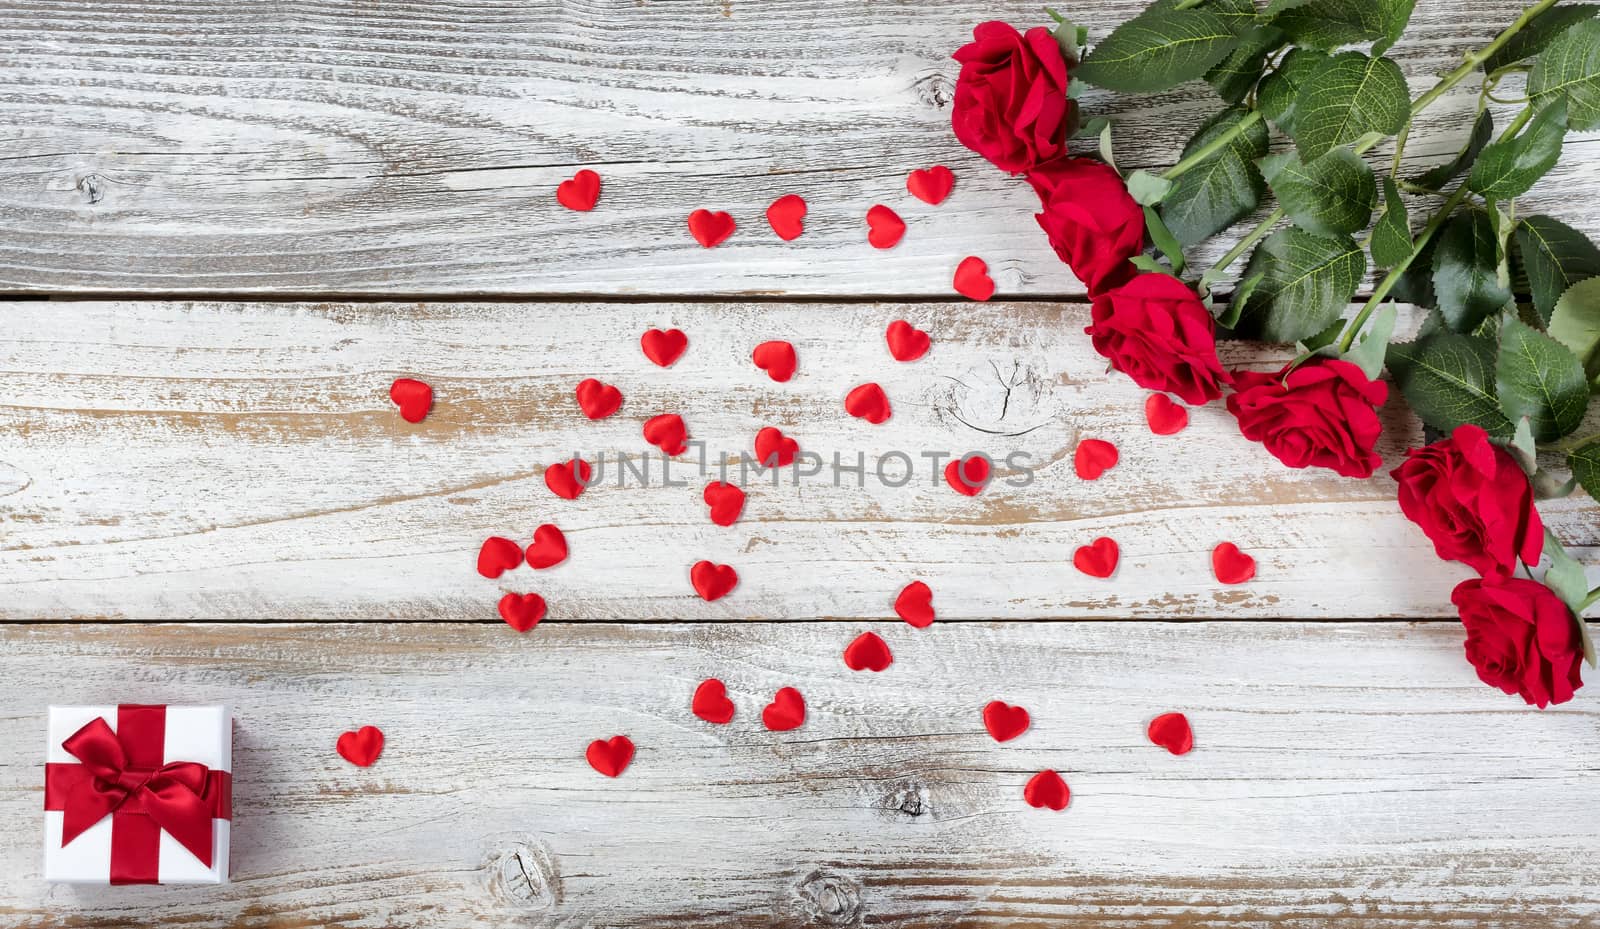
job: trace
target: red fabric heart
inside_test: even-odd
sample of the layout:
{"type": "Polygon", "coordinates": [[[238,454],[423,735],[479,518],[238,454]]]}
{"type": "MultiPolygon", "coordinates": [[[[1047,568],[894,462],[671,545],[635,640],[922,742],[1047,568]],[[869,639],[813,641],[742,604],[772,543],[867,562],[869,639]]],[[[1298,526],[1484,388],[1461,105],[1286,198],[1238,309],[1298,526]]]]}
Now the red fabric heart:
{"type": "Polygon", "coordinates": [[[798,452],[798,444],[796,440],[785,436],[778,428],[769,426],[759,430],[754,439],[754,447],[757,462],[764,467],[771,467],[775,458],[776,467],[786,467],[792,463],[798,452]]]}
{"type": "Polygon", "coordinates": [[[703,492],[703,500],[710,508],[710,518],[713,523],[720,526],[731,526],[740,516],[747,497],[740,487],[730,483],[714,481],[707,484],[703,492]]]}
{"type": "Polygon", "coordinates": [[[796,353],[793,345],[786,341],[777,340],[764,342],[757,346],[752,353],[752,360],[757,368],[765,371],[773,381],[782,383],[790,380],[795,372],[797,365],[796,353]]]}
{"type": "Polygon", "coordinates": [[[554,463],[546,467],[544,474],[544,479],[547,486],[558,497],[569,500],[575,499],[583,493],[592,475],[592,468],[586,460],[576,459],[554,463]],[[576,472],[572,462],[576,460],[576,472]]]}
{"type": "Polygon", "coordinates": [[[686,426],[681,416],[674,414],[663,414],[651,418],[643,424],[643,435],[646,441],[657,447],[665,454],[671,456],[682,454],[687,448],[686,441],[688,437],[686,426]]]}
{"type": "Polygon", "coordinates": [[[561,182],[558,186],[556,195],[559,203],[570,210],[579,211],[591,211],[598,200],[601,184],[601,176],[593,170],[584,169],[578,171],[572,178],[561,182]]]}
{"type": "Polygon", "coordinates": [[[1174,755],[1182,755],[1187,753],[1193,748],[1193,732],[1184,713],[1173,712],[1160,715],[1151,720],[1147,729],[1147,735],[1151,742],[1164,748],[1174,755]]]}
{"type": "Polygon", "coordinates": [[[677,361],[687,347],[687,337],[680,329],[663,330],[651,328],[641,336],[641,349],[648,359],[660,367],[669,367],[677,361]]]}
{"type": "Polygon", "coordinates": [[[1244,553],[1232,542],[1224,542],[1217,545],[1212,552],[1212,564],[1215,577],[1222,583],[1231,585],[1244,583],[1254,578],[1256,571],[1256,563],[1254,558],[1244,553]]]}
{"type": "Polygon", "coordinates": [[[398,407],[403,420],[413,423],[419,423],[426,417],[432,407],[433,393],[431,386],[419,380],[407,378],[398,378],[392,384],[390,390],[390,398],[398,407]]]}
{"type": "Polygon", "coordinates": [[[845,409],[851,416],[864,419],[873,424],[881,424],[891,418],[892,412],[889,399],[881,386],[875,383],[866,383],[853,388],[847,395],[845,402],[845,409]]]}
{"type": "Polygon", "coordinates": [[[906,230],[906,224],[893,210],[886,206],[880,204],[872,206],[867,212],[866,219],[868,227],[868,241],[874,248],[887,249],[894,247],[902,238],[906,230]]]}
{"type": "Polygon", "coordinates": [[[999,742],[1006,742],[1016,738],[1025,732],[1031,724],[1030,715],[1026,709],[1020,706],[1012,706],[998,700],[993,700],[984,707],[982,715],[984,726],[992,737],[999,742]]]}
{"type": "Polygon", "coordinates": [[[339,736],[336,742],[336,752],[350,763],[362,767],[371,766],[380,756],[384,746],[385,735],[378,727],[367,725],[355,731],[346,731],[339,736]]]}
{"type": "Polygon", "coordinates": [[[1155,435],[1172,435],[1185,429],[1190,421],[1187,408],[1173,401],[1165,393],[1153,393],[1147,397],[1145,405],[1145,415],[1149,427],[1155,435]]]}
{"type": "Polygon", "coordinates": [[[903,320],[896,320],[890,324],[886,332],[886,340],[891,354],[897,361],[908,362],[919,359],[929,351],[931,340],[927,332],[915,328],[903,320]]]}
{"type": "Polygon", "coordinates": [[[996,288],[995,283],[989,275],[987,265],[981,258],[970,256],[963,259],[957,267],[953,280],[954,289],[959,293],[971,299],[979,301],[987,301],[994,295],[996,288]]]}
{"type": "Polygon", "coordinates": [[[947,166],[936,165],[929,168],[912,170],[908,176],[906,185],[908,192],[918,199],[931,205],[937,205],[943,202],[951,192],[955,179],[953,173],[947,166]]]}
{"type": "Polygon", "coordinates": [[[546,613],[547,605],[543,597],[537,593],[519,594],[508,592],[499,600],[498,611],[502,619],[516,631],[525,633],[538,624],[546,613]]]}
{"type": "Polygon", "coordinates": [[[868,670],[875,672],[881,672],[892,664],[893,656],[886,642],[874,632],[867,631],[855,638],[845,649],[843,653],[844,662],[850,669],[855,671],[868,670]]]}
{"type": "Polygon", "coordinates": [[[691,703],[692,714],[703,720],[718,725],[728,724],[735,714],[735,704],[727,697],[724,682],[713,678],[702,681],[694,692],[691,703]]]}
{"type": "Polygon", "coordinates": [[[1074,462],[1076,473],[1082,480],[1097,480],[1105,472],[1117,464],[1119,457],[1118,449],[1112,443],[1097,439],[1084,439],[1079,442],[1075,451],[1074,462]]]}
{"type": "Polygon", "coordinates": [[[594,378],[588,378],[579,382],[575,390],[576,401],[584,415],[591,420],[599,420],[611,416],[619,409],[623,399],[621,392],[615,387],[604,383],[594,378]]]}
{"type": "Polygon", "coordinates": [[[545,569],[560,563],[568,557],[568,545],[563,532],[554,524],[542,524],[535,530],[532,543],[526,550],[526,559],[529,566],[535,569],[545,569]]]}
{"type": "Polygon", "coordinates": [[[523,563],[523,552],[521,546],[509,539],[501,537],[490,537],[482,543],[477,561],[477,569],[481,576],[492,579],[500,577],[505,571],[514,569],[523,563]]]}
{"type": "Polygon", "coordinates": [[[1037,808],[1047,808],[1057,811],[1063,810],[1070,804],[1070,788],[1055,770],[1044,770],[1034,775],[1027,783],[1024,789],[1024,799],[1031,806],[1037,808]]]}
{"type": "Polygon", "coordinates": [[[697,209],[688,216],[688,227],[695,240],[705,248],[715,247],[732,235],[736,228],[734,219],[726,212],[697,209]]]}
{"type": "Polygon", "coordinates": [[[959,493],[966,496],[975,496],[982,492],[990,479],[992,470],[989,460],[974,453],[971,457],[953,460],[947,464],[944,474],[947,484],[959,493]]]}
{"type": "Polygon", "coordinates": [[[936,617],[932,604],[933,595],[930,586],[919,580],[906,585],[899,593],[894,604],[895,613],[912,627],[925,628],[933,623],[936,617]]]}
{"type": "Polygon", "coordinates": [[[773,231],[784,241],[790,241],[800,236],[804,232],[803,220],[807,212],[807,202],[801,197],[793,193],[777,198],[766,210],[766,217],[773,231]]]}
{"type": "Polygon", "coordinates": [[[728,565],[719,565],[702,559],[691,567],[691,582],[698,595],[707,602],[715,601],[728,594],[737,586],[739,578],[735,569],[728,565]]]}
{"type": "Polygon", "coordinates": [[[805,722],[806,708],[804,698],[798,690],[792,687],[784,687],[777,691],[772,701],[763,709],[762,718],[764,726],[771,731],[789,731],[797,728],[805,722]]]}
{"type": "Polygon", "coordinates": [[[617,735],[608,740],[596,740],[590,743],[586,752],[586,759],[592,768],[603,775],[614,778],[620,776],[630,764],[635,752],[634,744],[627,736],[617,735]]]}
{"type": "Polygon", "coordinates": [[[1096,538],[1090,545],[1080,547],[1074,552],[1073,562],[1076,568],[1083,573],[1092,577],[1109,578],[1116,570],[1121,555],[1116,541],[1106,537],[1096,538]]]}

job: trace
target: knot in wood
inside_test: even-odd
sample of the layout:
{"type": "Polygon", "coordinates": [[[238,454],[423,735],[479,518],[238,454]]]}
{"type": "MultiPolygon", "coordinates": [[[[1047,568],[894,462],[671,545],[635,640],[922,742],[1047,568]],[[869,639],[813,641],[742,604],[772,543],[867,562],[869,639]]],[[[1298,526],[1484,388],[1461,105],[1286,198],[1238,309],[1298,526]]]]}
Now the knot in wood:
{"type": "Polygon", "coordinates": [[[554,857],[546,846],[533,836],[518,836],[505,839],[492,846],[486,855],[484,866],[492,895],[504,904],[521,910],[547,910],[561,901],[561,884],[554,857]]]}
{"type": "Polygon", "coordinates": [[[1051,382],[1033,366],[1019,359],[1004,361],[994,360],[974,367],[956,376],[945,376],[930,400],[936,415],[958,433],[963,428],[979,435],[1017,438],[1031,433],[1052,421],[1054,401],[1051,382]]]}
{"type": "Polygon", "coordinates": [[[795,890],[801,912],[814,922],[827,926],[854,926],[860,923],[863,909],[860,883],[844,875],[823,869],[815,869],[797,883],[795,890]]]}
{"type": "Polygon", "coordinates": [[[76,184],[76,188],[85,195],[88,203],[92,205],[101,202],[105,195],[106,181],[97,174],[88,174],[79,178],[76,184]]]}
{"type": "Polygon", "coordinates": [[[931,72],[914,79],[912,90],[922,104],[940,109],[950,106],[953,99],[954,86],[949,76],[942,72],[931,72]]]}
{"type": "Polygon", "coordinates": [[[886,811],[906,817],[915,818],[931,815],[932,809],[928,789],[919,783],[912,782],[896,785],[886,796],[879,806],[886,811]]]}

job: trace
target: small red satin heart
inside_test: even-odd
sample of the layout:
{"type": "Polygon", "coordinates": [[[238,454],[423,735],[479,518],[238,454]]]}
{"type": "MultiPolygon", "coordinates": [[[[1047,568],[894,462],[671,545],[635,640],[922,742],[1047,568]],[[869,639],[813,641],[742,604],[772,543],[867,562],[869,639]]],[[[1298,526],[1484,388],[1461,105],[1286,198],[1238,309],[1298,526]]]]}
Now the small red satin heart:
{"type": "Polygon", "coordinates": [[[529,566],[535,569],[545,569],[560,563],[568,557],[568,545],[563,532],[554,524],[542,524],[535,530],[532,543],[526,550],[526,559],[529,566]]]}
{"type": "Polygon", "coordinates": [[[893,656],[885,641],[875,633],[868,631],[855,638],[846,648],[843,653],[844,662],[850,669],[855,671],[868,670],[875,672],[881,672],[892,664],[893,656]]]}
{"type": "Polygon", "coordinates": [[[635,748],[631,740],[625,736],[619,735],[607,740],[596,740],[590,743],[586,752],[586,760],[594,770],[608,777],[617,777],[625,771],[634,756],[635,748]]]}
{"type": "Polygon", "coordinates": [[[1047,808],[1057,811],[1063,810],[1070,804],[1070,789],[1063,779],[1054,770],[1044,770],[1034,775],[1027,783],[1024,789],[1024,799],[1031,806],[1037,808],[1047,808]]]}
{"type": "Polygon", "coordinates": [[[739,580],[736,570],[728,565],[719,565],[702,559],[691,567],[691,582],[698,595],[707,602],[715,601],[731,592],[737,585],[739,580]]]}
{"type": "Polygon", "coordinates": [[[713,523],[720,526],[729,526],[738,520],[746,500],[746,495],[740,487],[730,483],[714,481],[707,484],[703,492],[703,500],[710,508],[710,518],[713,523]]]}
{"type": "Polygon", "coordinates": [[[864,419],[873,424],[880,424],[888,420],[892,414],[889,399],[881,386],[875,383],[866,383],[856,387],[849,392],[845,400],[845,409],[851,416],[864,419]]]}
{"type": "Polygon", "coordinates": [[[1074,464],[1077,475],[1084,480],[1096,480],[1105,472],[1117,464],[1119,456],[1116,446],[1109,442],[1097,439],[1084,439],[1079,442],[1074,454],[1074,464]]]}
{"type": "Polygon", "coordinates": [[[694,692],[691,703],[691,710],[696,717],[711,723],[720,725],[729,723],[735,714],[735,704],[727,697],[724,682],[714,678],[702,681],[694,692]]]}
{"type": "Polygon", "coordinates": [[[903,320],[896,320],[890,324],[886,332],[886,339],[891,355],[898,361],[907,362],[917,360],[927,353],[931,344],[931,339],[927,332],[915,328],[903,320]]]}
{"type": "Polygon", "coordinates": [[[932,604],[933,595],[930,586],[921,581],[915,581],[902,588],[895,601],[894,606],[896,614],[906,622],[916,628],[925,628],[933,623],[936,617],[932,604]]]}
{"type": "Polygon", "coordinates": [[[753,442],[757,462],[763,467],[781,467],[786,467],[792,463],[798,452],[798,444],[796,440],[785,436],[778,428],[768,426],[758,431],[753,442]]]}
{"type": "Polygon", "coordinates": [[[984,726],[992,737],[999,742],[1009,741],[1021,735],[1029,728],[1031,721],[1030,715],[1024,707],[1007,705],[1004,701],[995,700],[985,705],[982,715],[984,726]]]}
{"type": "Polygon", "coordinates": [[[868,241],[874,248],[887,249],[894,247],[902,238],[906,230],[906,224],[893,210],[879,203],[868,209],[866,216],[866,221],[869,228],[868,241]]]}
{"type": "Polygon", "coordinates": [[[1078,570],[1087,575],[1099,578],[1110,578],[1115,571],[1119,562],[1120,554],[1119,547],[1115,541],[1106,537],[1101,537],[1094,540],[1090,545],[1079,547],[1074,554],[1073,563],[1078,570]]]}
{"type": "Polygon", "coordinates": [[[1223,584],[1242,584],[1252,579],[1256,572],[1256,563],[1254,558],[1244,553],[1232,542],[1223,542],[1216,546],[1212,553],[1212,564],[1215,577],[1223,584]]]}
{"type": "Polygon", "coordinates": [[[1185,429],[1190,421],[1187,408],[1171,400],[1165,393],[1154,393],[1147,397],[1145,405],[1145,414],[1149,428],[1156,435],[1172,435],[1185,429]]]}
{"type": "Polygon", "coordinates": [[[371,766],[380,756],[384,746],[385,735],[378,727],[367,725],[355,731],[346,731],[339,736],[336,742],[336,752],[350,763],[362,767],[371,766]]]}
{"type": "Polygon", "coordinates": [[[584,169],[578,171],[572,178],[561,182],[558,186],[556,195],[559,203],[570,210],[579,211],[588,211],[593,209],[600,193],[601,181],[600,175],[592,170],[584,169]]]}
{"type": "Polygon", "coordinates": [[[663,414],[651,418],[643,424],[643,436],[647,442],[657,447],[665,454],[671,456],[682,454],[687,448],[686,441],[688,437],[686,426],[681,416],[674,414],[663,414]]]}
{"type": "Polygon", "coordinates": [[[613,415],[620,407],[623,397],[619,389],[593,378],[588,378],[578,383],[575,392],[575,397],[580,409],[586,417],[592,420],[599,420],[613,415]]]}
{"type": "Polygon", "coordinates": [[[955,179],[953,173],[947,166],[936,165],[929,168],[912,170],[908,176],[906,185],[908,192],[918,199],[931,205],[937,205],[943,202],[951,192],[955,179]]]}
{"type": "Polygon", "coordinates": [[[959,293],[973,300],[986,301],[992,297],[996,289],[995,283],[989,275],[987,265],[981,258],[970,256],[961,261],[956,270],[953,280],[954,289],[959,293]]]}
{"type": "Polygon", "coordinates": [[[419,380],[407,378],[398,378],[392,384],[390,390],[390,398],[398,407],[403,420],[413,423],[419,423],[426,417],[431,408],[433,397],[433,392],[431,386],[419,380]]]}
{"type": "Polygon", "coordinates": [[[807,212],[807,203],[800,195],[790,194],[778,198],[766,209],[766,217],[773,231],[784,241],[792,241],[804,232],[803,220],[807,212]]]}
{"type": "Polygon", "coordinates": [[[1182,713],[1173,712],[1160,715],[1151,720],[1147,729],[1147,735],[1151,742],[1164,748],[1174,755],[1182,755],[1187,753],[1193,748],[1193,733],[1186,716],[1182,713]]]}
{"type": "Polygon", "coordinates": [[[547,466],[544,473],[544,479],[547,486],[556,496],[572,501],[582,494],[591,478],[593,469],[586,460],[574,459],[576,463],[576,472],[572,461],[562,461],[547,466]]]}
{"type": "Polygon", "coordinates": [[[502,619],[516,631],[525,633],[538,624],[546,613],[547,605],[543,597],[537,593],[519,594],[508,592],[499,600],[498,611],[502,619]]]}
{"type": "Polygon", "coordinates": [[[500,577],[505,571],[514,569],[523,563],[523,550],[515,541],[501,537],[490,537],[482,543],[477,561],[477,570],[482,576],[492,579],[500,577]]]}
{"type": "Polygon", "coordinates": [[[669,367],[677,361],[687,347],[687,337],[680,329],[661,330],[652,328],[643,334],[640,341],[642,350],[648,359],[660,367],[669,367]]]}
{"type": "Polygon", "coordinates": [[[968,496],[976,496],[984,489],[991,477],[991,466],[988,459],[979,455],[974,454],[966,458],[953,460],[947,464],[944,474],[947,484],[959,493],[968,496]]]}
{"type": "Polygon", "coordinates": [[[756,367],[766,372],[774,382],[787,382],[792,378],[797,366],[797,359],[794,347],[790,342],[777,340],[764,342],[757,346],[752,353],[752,360],[756,367]]]}
{"type": "Polygon", "coordinates": [[[789,731],[799,727],[805,721],[806,707],[804,699],[798,690],[792,687],[784,687],[777,691],[772,701],[763,709],[762,718],[764,726],[770,731],[789,731]]]}
{"type": "Polygon", "coordinates": [[[732,235],[736,227],[735,221],[728,213],[720,211],[711,211],[704,209],[697,209],[688,216],[688,227],[695,240],[705,248],[715,247],[732,235]]]}

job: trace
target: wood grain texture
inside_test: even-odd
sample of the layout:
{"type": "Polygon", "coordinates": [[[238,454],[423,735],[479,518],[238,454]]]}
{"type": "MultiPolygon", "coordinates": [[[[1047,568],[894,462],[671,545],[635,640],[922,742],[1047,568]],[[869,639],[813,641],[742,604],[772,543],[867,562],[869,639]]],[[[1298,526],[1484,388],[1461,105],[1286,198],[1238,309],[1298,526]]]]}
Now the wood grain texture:
{"type": "MultiPolygon", "coordinates": [[[[1082,289],[1052,254],[1031,219],[1037,201],[1022,180],[1005,177],[957,145],[947,125],[956,67],[949,57],[980,20],[1000,18],[1025,27],[1045,20],[1035,0],[942,0],[936,3],[860,3],[855,0],[422,0],[357,2],[0,0],[0,288],[16,292],[357,294],[631,294],[944,295],[963,255],[986,257],[1003,295],[1076,294],[1082,289]],[[949,163],[960,176],[953,198],[937,209],[913,201],[903,189],[907,171],[933,163],[949,163]],[[802,193],[813,205],[804,238],[781,244],[761,218],[766,204],[785,193],[802,193]],[[607,178],[599,209],[576,216],[553,203],[555,184],[585,165],[607,178]],[[742,229],[727,245],[705,252],[687,237],[684,218],[696,207],[732,210],[742,229]],[[888,254],[867,246],[862,215],[874,202],[893,204],[911,223],[905,242],[888,254]]],[[[1515,11],[1499,0],[1421,0],[1405,39],[1393,51],[1417,93],[1506,25],[1515,11]]],[[[1084,109],[1118,117],[1122,166],[1168,166],[1216,101],[1198,81],[1169,93],[1119,101],[1091,89],[1084,109]]],[[[1518,211],[1548,210],[1592,236],[1600,234],[1600,206],[1569,194],[1600,182],[1600,152],[1593,136],[1571,136],[1561,162],[1518,211]]],[[[1464,85],[1420,118],[1406,157],[1416,167],[1442,160],[1465,140],[1477,88],[1464,85]]],[[[1077,3],[1070,14],[1099,38],[1143,5],[1139,0],[1077,3]]],[[[1206,262],[1231,243],[1225,238],[1197,253],[1206,262]]]]}

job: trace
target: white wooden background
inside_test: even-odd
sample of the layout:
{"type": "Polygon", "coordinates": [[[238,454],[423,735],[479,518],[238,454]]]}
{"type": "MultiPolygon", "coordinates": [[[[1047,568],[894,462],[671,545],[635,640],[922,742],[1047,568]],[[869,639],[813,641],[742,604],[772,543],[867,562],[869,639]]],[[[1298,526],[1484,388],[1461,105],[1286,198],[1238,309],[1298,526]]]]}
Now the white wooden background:
{"type": "MultiPolygon", "coordinates": [[[[823,0],[185,3],[0,0],[0,811],[0,926],[999,926],[1593,926],[1600,923],[1592,697],[1540,714],[1479,684],[1464,660],[1447,593],[1466,571],[1439,562],[1393,504],[1393,483],[1287,470],[1242,439],[1221,407],[1196,410],[1184,434],[1151,436],[1138,390],[1088,349],[1079,287],[1035,231],[1031,192],[962,151],[947,131],[954,50],[980,19],[1042,20],[1034,3],[823,0]],[[120,701],[231,701],[238,711],[235,883],[226,889],[54,889],[38,880],[45,704],[120,701]],[[698,488],[597,487],[570,503],[544,490],[543,465],[575,450],[644,452],[640,421],[676,411],[713,450],[743,451],[759,426],[779,425],[814,452],[1026,451],[1044,464],[1034,484],[966,499],[939,485],[756,487],[737,526],[710,525],[698,488]],[[543,521],[566,528],[573,558],[553,571],[482,579],[472,565],[487,534],[525,538],[543,521]],[[621,731],[640,745],[633,768],[613,782],[583,765],[586,742],[621,731]],[[705,676],[726,679],[740,715],[724,730],[688,715],[689,692],[705,676]],[[572,385],[590,375],[621,386],[628,400],[614,419],[590,424],[571,404],[572,385]],[[383,760],[359,771],[332,754],[339,731],[370,722],[390,733],[383,760]],[[892,619],[893,595],[913,577],[930,582],[942,623],[918,632],[892,619]],[[1004,746],[982,734],[978,710],[995,697],[1029,707],[1036,728],[1004,746]],[[1167,709],[1190,713],[1197,749],[1176,759],[1143,740],[1143,724],[1167,709]],[[949,275],[967,253],[988,259],[1001,295],[987,306],[955,300],[949,275]],[[502,589],[544,592],[551,618],[521,637],[493,615],[502,589]],[[878,676],[846,671],[838,652],[866,627],[888,638],[897,663],[878,676]],[[607,178],[599,209],[580,216],[553,204],[553,185],[584,165],[607,178]],[[786,684],[807,694],[809,723],[786,735],[759,729],[759,708],[786,684]],[[692,596],[687,566],[702,556],[739,568],[741,588],[711,605],[692,596]],[[780,244],[760,216],[770,199],[793,191],[811,201],[805,237],[780,244]],[[957,170],[956,193],[936,209],[904,194],[905,172],[940,161],[957,170]],[[1020,785],[1044,766],[1062,770],[1075,794],[1066,813],[1028,809],[1020,785]],[[388,382],[404,374],[435,385],[435,412],[413,427],[387,403],[388,382]],[[749,348],[768,337],[796,342],[801,373],[780,386],[749,365],[749,348]],[[1228,539],[1259,558],[1258,579],[1227,589],[1210,577],[1208,551],[1228,539]],[[722,248],[695,247],[682,220],[700,206],[733,210],[741,230],[722,248]],[[935,349],[915,365],[889,360],[880,333],[896,317],[932,331],[935,349]],[[1096,483],[1076,479],[1070,453],[1081,436],[1116,441],[1123,462],[1096,483]],[[911,229],[893,252],[867,247],[860,217],[876,201],[900,209],[911,229]],[[895,418],[876,428],[843,414],[844,392],[868,379],[885,385],[895,418]],[[1070,568],[1072,550],[1101,534],[1123,545],[1117,577],[1090,580],[1070,568]],[[690,333],[689,353],[666,372],[641,358],[638,333],[669,324],[690,333]]],[[[1514,14],[1489,0],[1422,0],[1397,55],[1417,92],[1514,14]]],[[[1123,165],[1168,165],[1200,116],[1201,86],[1117,106],[1123,165]]],[[[1600,235],[1599,156],[1592,137],[1572,137],[1553,176],[1520,204],[1600,235]]],[[[1407,159],[1421,167],[1458,147],[1472,96],[1465,86],[1420,121],[1407,159]]],[[[1545,506],[1549,522],[1600,581],[1597,506],[1581,498],[1545,506]]],[[[1420,431],[1398,402],[1385,411],[1390,466],[1420,431]]],[[[1118,0],[1068,10],[1100,34],[1140,5],[1118,0]]],[[[1282,351],[1225,346],[1229,362],[1270,366],[1282,351]]]]}

